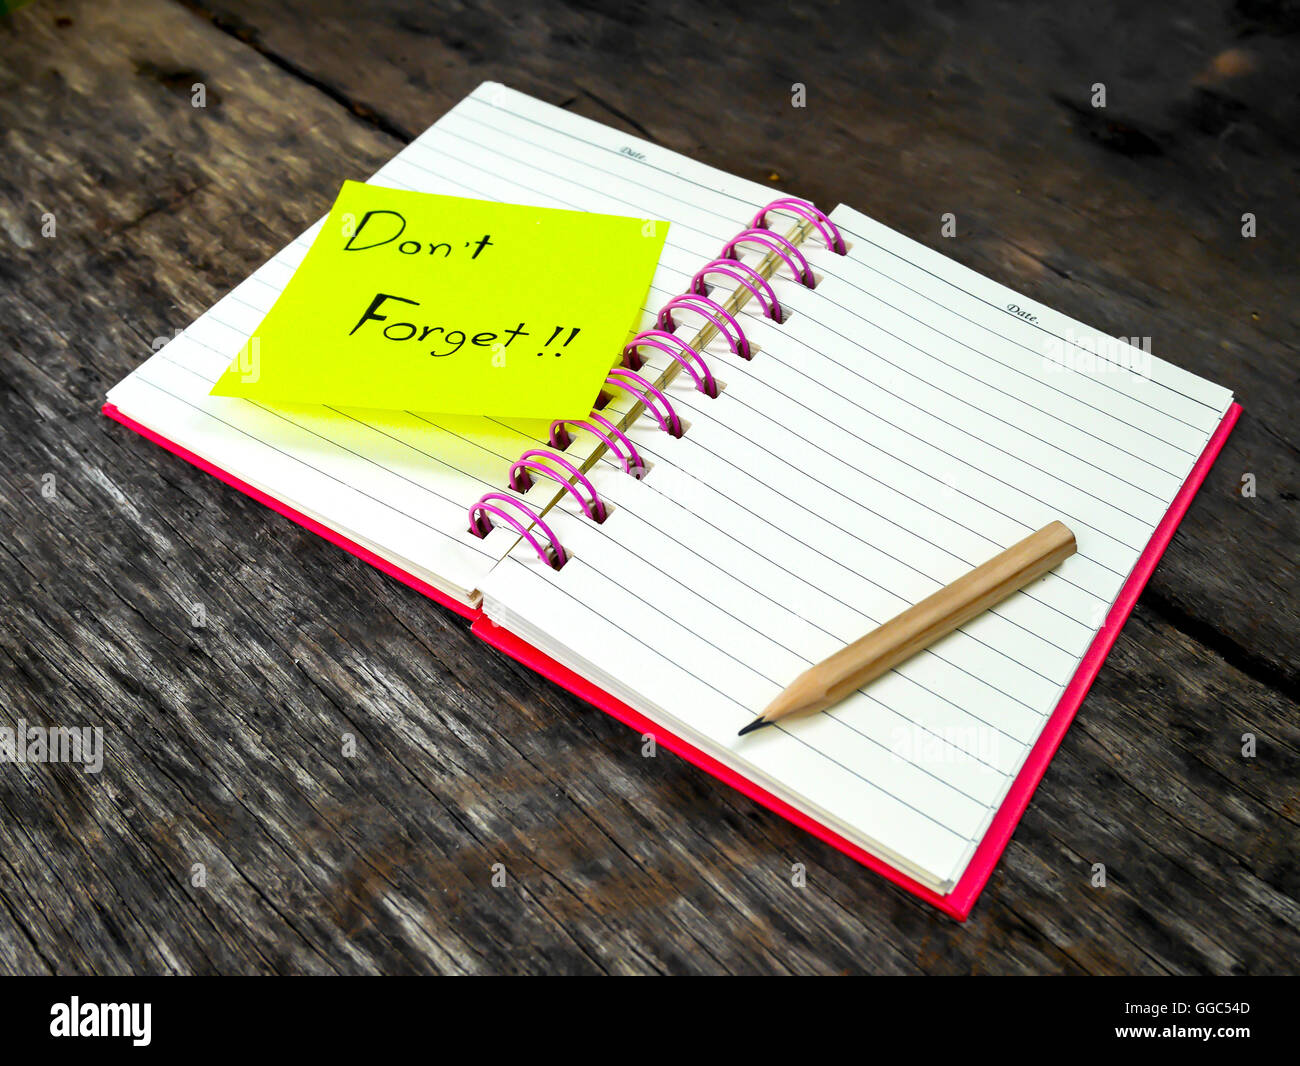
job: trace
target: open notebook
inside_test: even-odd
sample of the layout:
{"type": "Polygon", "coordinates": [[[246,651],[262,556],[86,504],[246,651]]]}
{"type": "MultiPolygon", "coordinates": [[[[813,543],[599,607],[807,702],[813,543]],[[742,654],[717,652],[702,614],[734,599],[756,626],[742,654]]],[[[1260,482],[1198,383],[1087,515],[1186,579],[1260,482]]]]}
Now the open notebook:
{"type": "Polygon", "coordinates": [[[652,333],[635,372],[655,390],[610,387],[593,432],[571,426],[562,457],[585,476],[535,477],[526,492],[508,488],[510,465],[531,448],[555,454],[546,424],[318,407],[272,408],[207,392],[265,314],[315,236],[315,227],[290,244],[110,392],[105,412],[466,615],[485,638],[958,918],[967,915],[1098,668],[1238,413],[1229,391],[1085,328],[842,206],[826,217],[795,200],[762,213],[773,192],[488,82],[455,107],[369,180],[400,188],[657,219],[672,223],[640,325],[685,339],[699,354],[652,333]],[[1055,518],[1075,531],[1079,552],[1054,571],[830,711],[740,738],[735,733],[808,666],[1055,518]],[[486,492],[524,501],[545,526],[506,504],[531,540],[497,519],[484,537],[470,529],[469,510],[486,492]],[[709,300],[661,311],[739,232],[757,227],[733,264],[704,275],[709,300]]]}

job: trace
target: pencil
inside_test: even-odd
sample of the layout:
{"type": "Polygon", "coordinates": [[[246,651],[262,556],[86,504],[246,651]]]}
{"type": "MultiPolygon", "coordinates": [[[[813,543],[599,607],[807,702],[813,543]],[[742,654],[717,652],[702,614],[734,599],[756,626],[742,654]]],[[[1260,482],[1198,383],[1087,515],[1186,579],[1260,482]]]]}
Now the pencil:
{"type": "Polygon", "coordinates": [[[739,731],[741,736],[784,720],[825,710],[1057,566],[1077,550],[1074,535],[1064,524],[1054,521],[961,577],[801,674],[753,721],[739,731]]]}

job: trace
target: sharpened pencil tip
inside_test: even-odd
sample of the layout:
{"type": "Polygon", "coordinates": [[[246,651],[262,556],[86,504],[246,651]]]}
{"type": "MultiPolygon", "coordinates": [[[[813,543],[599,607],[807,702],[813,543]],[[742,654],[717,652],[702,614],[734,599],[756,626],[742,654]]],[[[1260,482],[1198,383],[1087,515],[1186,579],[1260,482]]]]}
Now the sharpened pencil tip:
{"type": "Polygon", "coordinates": [[[754,731],[774,723],[760,716],[750,723],[738,731],[738,736],[743,736],[754,731]]]}

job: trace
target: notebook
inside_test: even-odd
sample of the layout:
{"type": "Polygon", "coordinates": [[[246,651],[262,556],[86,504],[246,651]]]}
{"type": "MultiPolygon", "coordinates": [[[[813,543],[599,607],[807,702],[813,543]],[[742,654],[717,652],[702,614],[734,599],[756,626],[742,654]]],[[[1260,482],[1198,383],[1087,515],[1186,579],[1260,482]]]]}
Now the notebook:
{"type": "Polygon", "coordinates": [[[483,639],[677,752],[953,917],[966,918],[1127,615],[1239,413],[1230,391],[1039,305],[846,206],[823,211],[493,83],[484,83],[368,180],[399,188],[670,221],[668,237],[639,325],[589,420],[568,425],[328,407],[271,407],[207,393],[290,278],[318,227],[287,246],[109,392],[105,413],[469,618],[483,639]],[[1055,518],[1074,530],[1079,551],[1057,569],[827,712],[740,737],[735,734],[801,671],[1055,518]]]}

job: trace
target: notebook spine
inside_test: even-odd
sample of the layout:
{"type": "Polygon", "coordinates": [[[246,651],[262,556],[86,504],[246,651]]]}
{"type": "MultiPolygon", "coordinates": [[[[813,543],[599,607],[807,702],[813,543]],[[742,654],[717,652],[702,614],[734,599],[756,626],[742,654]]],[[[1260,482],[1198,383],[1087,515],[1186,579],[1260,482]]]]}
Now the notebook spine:
{"type": "MultiPolygon", "coordinates": [[[[719,395],[718,383],[701,351],[715,335],[724,336],[732,353],[746,360],[753,358],[754,350],[736,316],[750,298],[760,306],[763,316],[780,325],[789,317],[769,279],[783,267],[804,287],[815,288],[815,275],[795,240],[768,227],[768,214],[783,213],[803,220],[796,234],[800,239],[815,230],[832,252],[842,255],[848,250],[837,226],[810,202],[783,196],[762,207],[747,226],[724,245],[718,257],[703,266],[693,277],[688,292],[672,297],[657,313],[654,327],[636,334],[622,351],[622,365],[609,371],[605,386],[624,390],[636,400],[627,420],[628,427],[642,411],[649,411],[661,430],[680,438],[685,427],[663,389],[678,372],[687,372],[700,392],[713,399],[719,395]],[[645,365],[640,352],[648,347],[668,355],[675,362],[653,383],[638,372],[645,365]],[[702,317],[706,324],[689,343],[677,336],[675,313],[690,311],[702,317]],[[728,277],[739,286],[723,304],[709,296],[708,277],[718,274],[728,277]],[[755,266],[741,261],[738,250],[746,244],[763,248],[765,257],[755,266]]],[[[482,539],[501,521],[521,535],[547,565],[560,570],[570,557],[541,513],[523,501],[501,492],[488,492],[469,509],[469,532],[482,539]]],[[[584,516],[602,524],[610,512],[585,472],[563,456],[542,449],[529,449],[509,468],[508,485],[518,493],[527,492],[537,476],[554,480],[575,499],[584,516]]],[[[562,452],[573,442],[571,430],[591,433],[599,444],[589,463],[607,451],[618,459],[624,472],[640,480],[647,466],[625,429],[593,409],[586,419],[555,420],[549,428],[550,447],[562,452]]]]}

